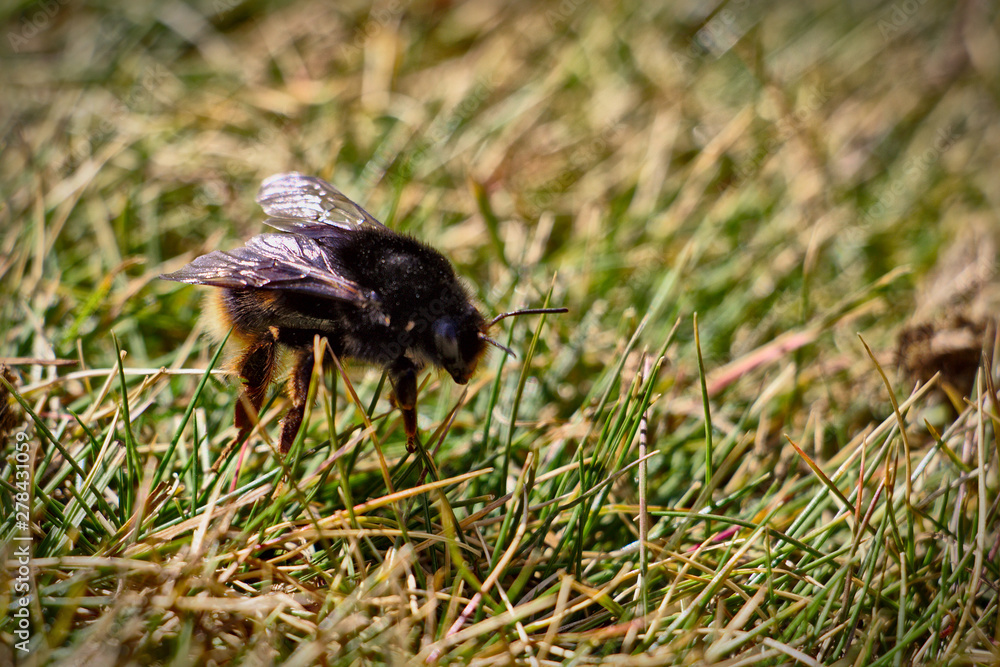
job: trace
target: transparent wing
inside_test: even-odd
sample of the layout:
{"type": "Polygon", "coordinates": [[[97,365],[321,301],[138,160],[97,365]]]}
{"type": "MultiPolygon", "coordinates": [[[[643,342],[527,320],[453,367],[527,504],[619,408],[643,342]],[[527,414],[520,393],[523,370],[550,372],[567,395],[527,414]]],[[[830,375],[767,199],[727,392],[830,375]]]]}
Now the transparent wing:
{"type": "Polygon", "coordinates": [[[165,279],[192,284],[200,284],[231,288],[256,288],[277,289],[309,294],[325,298],[347,301],[366,306],[379,304],[378,295],[372,290],[363,288],[353,281],[341,275],[319,243],[311,238],[281,234],[263,234],[251,238],[245,246],[231,251],[215,251],[199,257],[176,272],[160,276],[165,279]]]}
{"type": "Polygon", "coordinates": [[[256,200],[269,217],[264,223],[277,229],[315,238],[320,238],[338,234],[338,230],[350,230],[365,225],[385,228],[382,224],[366,211],[328,183],[318,178],[292,172],[271,176],[263,182],[256,200]]]}

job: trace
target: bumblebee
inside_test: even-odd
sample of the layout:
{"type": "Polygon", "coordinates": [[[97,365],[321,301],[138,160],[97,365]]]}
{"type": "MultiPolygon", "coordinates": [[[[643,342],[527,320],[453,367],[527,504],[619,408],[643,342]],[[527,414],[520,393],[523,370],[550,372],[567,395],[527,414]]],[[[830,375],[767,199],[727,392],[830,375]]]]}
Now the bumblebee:
{"type": "Polygon", "coordinates": [[[515,311],[487,320],[471,301],[449,261],[435,249],[411,237],[394,232],[325,181],[293,172],[272,176],[263,182],[256,200],[268,217],[264,223],[280,232],[255,235],[241,248],[202,255],[176,272],[162,275],[162,279],[221,288],[214,296],[214,309],[241,349],[235,365],[244,387],[236,404],[235,419],[239,442],[249,435],[275,373],[279,348],[290,349],[294,359],[287,385],[291,405],[281,423],[280,450],[283,455],[291,449],[303,419],[314,362],[313,341],[317,335],[327,340],[331,354],[384,368],[392,385],[392,401],[401,412],[409,450],[417,445],[417,374],[428,365],[444,368],[457,384],[467,383],[490,344],[514,354],[487,335],[492,325],[512,315],[567,312],[565,308],[540,308],[515,311]]]}

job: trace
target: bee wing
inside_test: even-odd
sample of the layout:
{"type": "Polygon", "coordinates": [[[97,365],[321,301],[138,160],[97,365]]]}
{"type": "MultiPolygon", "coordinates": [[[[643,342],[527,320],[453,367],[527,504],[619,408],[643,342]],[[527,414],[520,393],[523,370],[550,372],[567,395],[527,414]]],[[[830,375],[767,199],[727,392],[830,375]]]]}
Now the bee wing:
{"type": "Polygon", "coordinates": [[[338,230],[350,230],[362,226],[385,227],[378,220],[324,180],[292,172],[271,176],[263,182],[256,199],[270,218],[264,223],[280,230],[315,238],[320,238],[336,235],[338,230]]]}
{"type": "Polygon", "coordinates": [[[280,234],[263,234],[251,238],[245,246],[231,251],[215,251],[199,257],[176,272],[160,276],[165,279],[180,282],[230,288],[257,288],[278,289],[314,295],[319,297],[347,301],[366,306],[377,305],[380,299],[373,290],[363,288],[353,281],[341,275],[317,241],[305,237],[280,234]]]}

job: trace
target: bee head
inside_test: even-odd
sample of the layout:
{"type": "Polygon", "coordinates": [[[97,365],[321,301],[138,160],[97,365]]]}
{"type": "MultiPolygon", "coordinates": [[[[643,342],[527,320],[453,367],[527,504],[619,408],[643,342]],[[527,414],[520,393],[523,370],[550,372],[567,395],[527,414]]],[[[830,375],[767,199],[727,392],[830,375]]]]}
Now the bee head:
{"type": "Polygon", "coordinates": [[[436,320],[432,328],[435,362],[446,370],[458,384],[466,384],[476,368],[489,343],[516,358],[516,354],[509,348],[499,343],[487,335],[487,331],[498,322],[508,317],[528,314],[559,313],[569,312],[567,308],[538,308],[514,311],[502,314],[487,322],[475,311],[475,316],[459,321],[451,317],[444,316],[436,320]]]}
{"type": "Polygon", "coordinates": [[[473,321],[461,323],[450,317],[441,317],[434,322],[432,329],[434,350],[437,364],[445,369],[458,384],[466,384],[477,366],[486,346],[486,342],[482,339],[480,327],[473,321]]]}

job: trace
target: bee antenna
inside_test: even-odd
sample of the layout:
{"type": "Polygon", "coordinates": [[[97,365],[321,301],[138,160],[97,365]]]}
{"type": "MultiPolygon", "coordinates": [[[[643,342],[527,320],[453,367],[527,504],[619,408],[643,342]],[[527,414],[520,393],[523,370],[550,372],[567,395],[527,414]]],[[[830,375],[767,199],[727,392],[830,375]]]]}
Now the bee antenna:
{"type": "Polygon", "coordinates": [[[517,310],[498,315],[491,320],[487,326],[491,327],[500,321],[508,317],[533,314],[563,313],[568,312],[568,308],[562,307],[556,308],[538,308],[517,310]]]}
{"type": "Polygon", "coordinates": [[[499,343],[491,338],[485,334],[480,332],[479,337],[486,342],[506,352],[515,359],[517,359],[516,354],[509,348],[499,343]]]}

